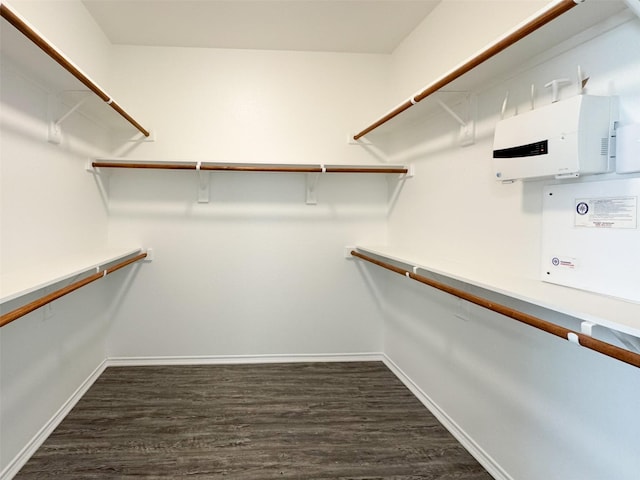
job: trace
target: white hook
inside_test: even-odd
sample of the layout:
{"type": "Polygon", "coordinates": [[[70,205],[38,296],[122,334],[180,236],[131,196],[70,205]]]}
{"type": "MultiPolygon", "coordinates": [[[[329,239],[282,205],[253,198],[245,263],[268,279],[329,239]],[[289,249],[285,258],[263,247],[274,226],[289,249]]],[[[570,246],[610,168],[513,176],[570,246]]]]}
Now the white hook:
{"type": "Polygon", "coordinates": [[[573,332],[569,332],[567,336],[567,340],[577,345],[580,345],[579,340],[579,338],[577,334],[573,332]]]}

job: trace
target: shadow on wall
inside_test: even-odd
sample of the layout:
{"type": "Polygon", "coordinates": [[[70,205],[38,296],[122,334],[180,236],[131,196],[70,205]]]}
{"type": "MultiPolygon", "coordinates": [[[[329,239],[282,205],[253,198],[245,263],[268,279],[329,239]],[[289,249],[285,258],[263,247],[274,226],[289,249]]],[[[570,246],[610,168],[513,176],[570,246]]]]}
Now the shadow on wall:
{"type": "Polygon", "coordinates": [[[384,175],[368,175],[328,174],[320,176],[317,187],[318,204],[310,205],[305,204],[307,179],[305,174],[287,173],[211,172],[209,179],[210,198],[208,203],[198,203],[199,178],[197,172],[169,171],[144,171],[128,170],[104,173],[108,183],[108,200],[110,215],[138,218],[168,218],[181,217],[204,220],[213,218],[282,220],[319,221],[377,218],[385,218],[388,207],[388,185],[384,175]]]}

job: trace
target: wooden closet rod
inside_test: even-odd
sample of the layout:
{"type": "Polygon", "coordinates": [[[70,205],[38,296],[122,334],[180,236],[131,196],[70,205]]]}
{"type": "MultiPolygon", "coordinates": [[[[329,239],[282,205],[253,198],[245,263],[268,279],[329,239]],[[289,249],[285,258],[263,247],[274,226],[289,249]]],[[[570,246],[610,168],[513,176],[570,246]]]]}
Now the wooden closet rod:
{"type": "Polygon", "coordinates": [[[99,161],[92,161],[92,168],[118,168],[141,169],[156,169],[179,170],[196,170],[196,162],[186,163],[179,163],[159,162],[153,163],[131,162],[121,162],[99,161]]]}
{"type": "Polygon", "coordinates": [[[44,52],[83,84],[103,101],[105,102],[146,137],[150,136],[150,132],[143,127],[125,111],[106,93],[67,59],[54,47],[50,44],[35,31],[13,11],[4,3],[0,5],[0,15],[10,23],[26,37],[44,52]]]}
{"type": "Polygon", "coordinates": [[[141,253],[136,256],[121,262],[111,267],[99,272],[93,274],[85,278],[53,292],[5,314],[0,315],[0,328],[27,314],[61,297],[104,277],[109,274],[147,257],[147,253],[141,253]]]}
{"type": "Polygon", "coordinates": [[[283,172],[306,173],[389,173],[406,174],[409,170],[404,167],[358,167],[324,166],[320,165],[298,166],[265,166],[253,165],[249,166],[235,165],[209,165],[203,164],[200,170],[219,171],[237,171],[260,172],[283,172]]]}
{"type": "MultiPolygon", "coordinates": [[[[407,174],[409,170],[405,167],[389,166],[391,167],[341,166],[302,165],[244,165],[210,164],[202,163],[199,170],[206,171],[232,171],[255,172],[281,172],[304,173],[370,173],[393,174],[407,174]]],[[[94,161],[91,165],[95,168],[121,168],[144,169],[167,169],[196,170],[198,165],[194,162],[184,163],[157,162],[153,163],[135,162],[128,162],[94,161]]]]}
{"type": "Polygon", "coordinates": [[[401,174],[407,174],[409,170],[405,167],[369,167],[371,168],[363,167],[326,167],[325,171],[328,173],[378,173],[401,174]]]}
{"type": "Polygon", "coordinates": [[[398,115],[468,72],[533,32],[577,5],[575,0],[561,0],[560,2],[536,16],[508,35],[496,42],[490,45],[479,53],[449,73],[434,82],[410,99],[406,101],[354,136],[354,140],[357,140],[384,124],[398,115]]]}
{"type": "Polygon", "coordinates": [[[376,259],[353,250],[350,255],[412,279],[495,312],[567,340],[576,338],[580,345],[633,366],[640,368],[640,354],[621,348],[586,335],[563,327],[531,315],[472,294],[393,265],[376,259]]]}

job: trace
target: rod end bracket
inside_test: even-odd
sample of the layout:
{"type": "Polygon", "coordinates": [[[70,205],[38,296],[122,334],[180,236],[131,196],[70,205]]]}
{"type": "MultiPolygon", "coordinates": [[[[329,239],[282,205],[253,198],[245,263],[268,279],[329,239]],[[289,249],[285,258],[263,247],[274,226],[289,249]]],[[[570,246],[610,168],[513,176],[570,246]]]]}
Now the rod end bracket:
{"type": "Polygon", "coordinates": [[[352,251],[357,249],[357,247],[353,245],[349,245],[344,247],[344,258],[348,260],[352,260],[354,258],[351,253],[352,251]]]}

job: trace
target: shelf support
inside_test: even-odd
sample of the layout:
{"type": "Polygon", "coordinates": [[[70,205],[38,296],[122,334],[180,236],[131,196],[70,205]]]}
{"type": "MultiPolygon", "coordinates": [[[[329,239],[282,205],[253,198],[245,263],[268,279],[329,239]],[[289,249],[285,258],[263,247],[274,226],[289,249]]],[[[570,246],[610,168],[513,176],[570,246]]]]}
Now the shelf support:
{"type": "Polygon", "coordinates": [[[621,332],[614,330],[610,330],[619,341],[623,344],[630,350],[640,353],[640,338],[625,334],[621,332]]]}
{"type": "Polygon", "coordinates": [[[196,165],[196,168],[198,176],[198,203],[209,203],[210,199],[210,172],[201,170],[201,166],[202,162],[198,161],[196,165]]]}
{"type": "Polygon", "coordinates": [[[627,6],[640,18],[640,0],[624,0],[627,6]]]}
{"type": "MultiPolygon", "coordinates": [[[[320,173],[308,173],[306,180],[306,205],[317,205],[317,187],[320,175],[320,173]]],[[[325,172],[325,168],[323,164],[322,168],[322,172],[325,172]]]]}
{"type": "Polygon", "coordinates": [[[62,115],[56,119],[57,114],[61,109],[62,103],[57,95],[51,94],[48,97],[48,117],[49,121],[48,130],[48,142],[54,144],[59,145],[62,140],[61,124],[72,114],[89,99],[91,95],[90,92],[86,92],[86,94],[62,115]]]}
{"type": "Polygon", "coordinates": [[[451,108],[440,99],[436,99],[436,101],[440,106],[446,112],[460,125],[459,140],[461,146],[467,146],[475,143],[475,121],[477,109],[477,98],[475,95],[467,94],[463,103],[466,114],[466,121],[451,108]]]}

